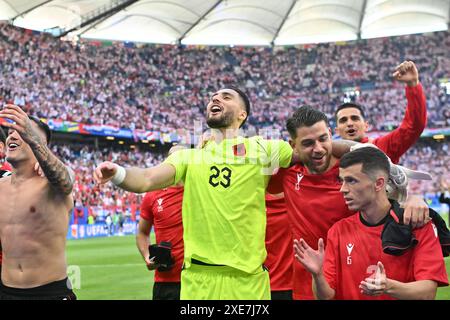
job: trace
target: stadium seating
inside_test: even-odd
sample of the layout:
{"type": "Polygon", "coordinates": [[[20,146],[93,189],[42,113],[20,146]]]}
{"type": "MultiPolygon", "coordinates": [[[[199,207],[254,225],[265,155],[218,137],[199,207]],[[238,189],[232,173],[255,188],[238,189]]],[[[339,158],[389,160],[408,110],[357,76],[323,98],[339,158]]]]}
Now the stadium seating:
{"type": "MultiPolygon", "coordinates": [[[[447,49],[450,45],[450,37],[448,32],[375,39],[356,42],[298,46],[281,48],[257,47],[221,47],[152,45],[126,46],[122,43],[104,44],[97,42],[62,42],[47,35],[16,28],[6,24],[0,24],[0,104],[11,102],[23,106],[27,112],[48,119],[58,119],[90,124],[104,124],[136,129],[157,130],[170,133],[178,128],[192,129],[195,120],[204,120],[204,108],[212,91],[230,84],[236,84],[244,88],[251,97],[253,107],[247,126],[250,130],[266,128],[285,133],[285,123],[292,110],[302,104],[317,106],[333,120],[335,107],[346,99],[353,99],[366,107],[371,130],[381,131],[395,128],[403,117],[406,102],[403,85],[393,81],[391,75],[394,67],[407,58],[416,62],[427,97],[428,128],[450,127],[450,96],[440,84],[439,79],[449,78],[450,57],[447,49]]],[[[97,150],[90,146],[81,148],[68,145],[53,145],[54,151],[76,171],[75,207],[126,208],[140,204],[141,196],[124,192],[110,185],[99,187],[94,184],[91,173],[95,165],[107,159],[128,165],[149,166],[161,161],[163,155],[135,150],[125,152],[111,149],[97,150]]],[[[414,183],[417,192],[434,194],[440,190],[440,179],[450,180],[448,164],[448,143],[418,143],[401,161],[407,166],[431,172],[437,178],[430,182],[414,183]]]]}

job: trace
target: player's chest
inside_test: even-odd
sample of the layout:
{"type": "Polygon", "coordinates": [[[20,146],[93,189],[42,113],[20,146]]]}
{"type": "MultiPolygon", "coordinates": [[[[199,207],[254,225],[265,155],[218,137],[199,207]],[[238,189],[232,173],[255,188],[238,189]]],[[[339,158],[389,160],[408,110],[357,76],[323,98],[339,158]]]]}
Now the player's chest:
{"type": "Polygon", "coordinates": [[[253,183],[257,184],[262,182],[264,178],[264,169],[261,165],[244,162],[242,163],[213,163],[205,165],[193,166],[190,167],[187,174],[187,179],[188,183],[191,183],[191,186],[198,187],[202,185],[212,190],[229,190],[238,185],[247,184],[251,185],[253,183]]]}
{"type": "Polygon", "coordinates": [[[342,269],[350,271],[350,272],[356,268],[361,268],[365,269],[371,265],[376,265],[378,261],[384,261],[395,266],[400,265],[409,259],[410,253],[407,253],[403,256],[399,257],[386,254],[383,251],[382,240],[381,236],[384,226],[385,225],[381,225],[373,227],[355,227],[355,225],[348,225],[346,230],[342,230],[337,242],[338,246],[337,251],[340,258],[342,269]]]}
{"type": "Polygon", "coordinates": [[[152,210],[154,217],[154,223],[160,225],[160,226],[176,224],[181,221],[182,203],[182,199],[175,201],[172,199],[164,197],[156,197],[153,205],[152,210]]]}
{"type": "Polygon", "coordinates": [[[23,186],[19,188],[9,188],[0,194],[0,201],[2,204],[0,211],[0,219],[2,222],[15,223],[22,223],[26,221],[34,223],[43,223],[50,216],[49,212],[52,211],[51,194],[46,186],[38,187],[39,186],[31,187],[27,187],[23,186]]]}

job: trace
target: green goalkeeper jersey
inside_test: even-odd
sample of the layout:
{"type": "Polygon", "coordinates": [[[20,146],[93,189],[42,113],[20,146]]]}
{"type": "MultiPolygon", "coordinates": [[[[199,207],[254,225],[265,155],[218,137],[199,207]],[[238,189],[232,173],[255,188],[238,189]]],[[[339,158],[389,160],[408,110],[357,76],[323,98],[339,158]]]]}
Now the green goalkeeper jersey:
{"type": "Polygon", "coordinates": [[[189,268],[192,259],[200,260],[204,263],[229,266],[248,273],[259,272],[266,257],[265,242],[266,219],[265,202],[265,190],[273,170],[278,167],[289,167],[293,150],[287,142],[280,140],[266,140],[259,137],[246,138],[238,137],[233,139],[226,139],[219,143],[211,141],[202,149],[181,150],[171,155],[165,162],[174,166],[176,170],[174,184],[183,181],[184,187],[182,214],[184,234],[185,257],[184,259],[185,267],[189,268]]]}

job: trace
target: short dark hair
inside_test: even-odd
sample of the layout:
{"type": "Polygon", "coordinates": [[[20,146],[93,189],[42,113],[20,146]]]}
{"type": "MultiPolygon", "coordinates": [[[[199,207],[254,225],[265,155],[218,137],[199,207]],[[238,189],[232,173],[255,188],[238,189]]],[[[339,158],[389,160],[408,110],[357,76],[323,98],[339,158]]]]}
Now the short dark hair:
{"type": "Polygon", "coordinates": [[[337,115],[340,110],[348,108],[355,108],[359,110],[361,114],[362,117],[365,118],[365,115],[364,108],[360,105],[356,103],[352,102],[347,102],[340,105],[335,112],[335,117],[337,120],[337,115]]]}
{"type": "Polygon", "coordinates": [[[340,168],[346,168],[350,166],[358,164],[362,164],[362,172],[366,174],[372,178],[375,178],[376,171],[381,171],[389,177],[390,169],[390,163],[386,155],[380,150],[376,148],[372,147],[363,147],[350,152],[345,154],[340,160],[340,168]]]}
{"type": "Polygon", "coordinates": [[[244,102],[245,107],[247,115],[247,116],[241,124],[240,127],[242,127],[246,122],[250,114],[250,107],[251,107],[249,98],[248,97],[244,91],[235,86],[229,86],[228,88],[236,92],[237,92],[244,102]]]}
{"type": "Polygon", "coordinates": [[[51,131],[49,127],[46,123],[42,121],[38,118],[34,116],[29,116],[29,119],[36,123],[41,130],[45,132],[46,137],[47,141],[47,144],[49,144],[51,140],[51,135],[52,137],[51,131]]]}
{"type": "Polygon", "coordinates": [[[6,135],[4,129],[3,131],[3,127],[0,127],[0,142],[4,143],[5,145],[6,141],[6,135]]]}
{"type": "Polygon", "coordinates": [[[286,126],[289,133],[292,138],[295,138],[297,129],[301,127],[308,127],[312,126],[318,122],[324,121],[328,128],[329,124],[326,114],[308,105],[303,105],[295,111],[291,117],[287,121],[286,126]]]}

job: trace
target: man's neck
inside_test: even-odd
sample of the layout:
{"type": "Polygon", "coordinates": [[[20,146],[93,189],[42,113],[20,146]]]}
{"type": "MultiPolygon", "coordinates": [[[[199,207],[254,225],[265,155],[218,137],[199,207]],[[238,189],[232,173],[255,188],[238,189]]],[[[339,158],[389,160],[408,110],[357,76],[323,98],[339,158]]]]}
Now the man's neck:
{"type": "Polygon", "coordinates": [[[24,161],[18,163],[12,164],[12,174],[13,172],[12,179],[12,183],[18,183],[20,182],[36,176],[36,174],[34,170],[34,166],[28,161],[24,161]]]}
{"type": "Polygon", "coordinates": [[[370,206],[363,210],[361,210],[361,214],[364,220],[368,223],[372,225],[376,225],[388,214],[390,207],[391,209],[391,204],[385,195],[384,197],[380,197],[380,198],[375,200],[370,206]]]}

